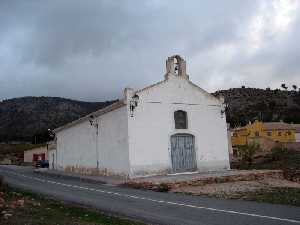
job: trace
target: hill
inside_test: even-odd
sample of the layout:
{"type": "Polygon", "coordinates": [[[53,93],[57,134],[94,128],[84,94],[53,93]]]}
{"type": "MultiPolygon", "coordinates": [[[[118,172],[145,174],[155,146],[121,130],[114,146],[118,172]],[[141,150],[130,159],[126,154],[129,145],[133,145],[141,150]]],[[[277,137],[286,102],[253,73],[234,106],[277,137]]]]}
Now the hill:
{"type": "Polygon", "coordinates": [[[249,121],[253,121],[256,119],[267,122],[274,121],[278,121],[282,120],[289,123],[300,123],[300,91],[289,91],[276,89],[276,90],[267,89],[247,88],[234,88],[227,90],[221,90],[212,94],[216,96],[220,95],[224,96],[227,107],[226,111],[227,121],[233,127],[237,126],[244,125],[249,121]]]}
{"type": "MultiPolygon", "coordinates": [[[[113,103],[115,101],[99,102],[85,102],[56,97],[24,97],[5,100],[0,103],[0,142],[19,141],[38,143],[44,142],[49,138],[47,130],[56,128],[67,123],[77,119],[91,112],[95,111],[113,103]]],[[[300,91],[284,91],[277,89],[276,90],[251,88],[232,88],[234,89],[216,91],[213,95],[217,96],[221,95],[225,97],[225,102],[228,106],[226,110],[227,120],[232,127],[244,125],[250,121],[257,119],[264,121],[278,121],[282,120],[286,122],[300,123],[300,91]]]]}
{"type": "Polygon", "coordinates": [[[115,101],[97,102],[87,102],[79,101],[56,97],[24,97],[18,98],[0,101],[0,142],[16,141],[37,142],[45,142],[48,138],[47,129],[53,129],[79,118],[91,112],[95,111],[113,103],[115,101]]]}

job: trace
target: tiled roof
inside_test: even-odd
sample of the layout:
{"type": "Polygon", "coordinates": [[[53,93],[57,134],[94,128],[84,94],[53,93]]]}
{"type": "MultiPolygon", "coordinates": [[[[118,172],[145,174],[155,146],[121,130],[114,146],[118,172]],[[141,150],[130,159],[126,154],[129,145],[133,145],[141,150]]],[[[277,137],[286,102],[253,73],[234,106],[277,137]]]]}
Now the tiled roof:
{"type": "Polygon", "coordinates": [[[119,108],[125,105],[126,105],[124,101],[125,100],[120,100],[116,102],[101,109],[91,113],[87,115],[76,120],[66,124],[53,130],[54,133],[56,133],[60,131],[73,126],[87,120],[92,116],[94,116],[96,117],[104,114],[119,108]]]}
{"type": "Polygon", "coordinates": [[[244,127],[240,127],[232,128],[231,131],[233,132],[238,131],[242,131],[247,130],[245,126],[244,127]]]}
{"type": "Polygon", "coordinates": [[[293,124],[290,124],[282,122],[264,122],[263,125],[264,129],[267,130],[280,130],[295,129],[292,125],[293,124]]]}
{"type": "Polygon", "coordinates": [[[292,124],[293,128],[295,129],[297,133],[300,133],[300,124],[292,124]]]}

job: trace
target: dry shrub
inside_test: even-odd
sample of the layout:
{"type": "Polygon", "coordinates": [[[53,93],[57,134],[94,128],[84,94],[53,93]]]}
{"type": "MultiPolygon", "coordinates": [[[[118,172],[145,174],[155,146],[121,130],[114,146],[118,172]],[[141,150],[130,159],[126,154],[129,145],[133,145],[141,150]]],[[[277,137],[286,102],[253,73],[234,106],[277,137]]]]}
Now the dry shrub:
{"type": "Polygon", "coordinates": [[[286,168],[286,169],[283,170],[284,178],[291,181],[296,182],[300,182],[300,170],[286,168]]]}

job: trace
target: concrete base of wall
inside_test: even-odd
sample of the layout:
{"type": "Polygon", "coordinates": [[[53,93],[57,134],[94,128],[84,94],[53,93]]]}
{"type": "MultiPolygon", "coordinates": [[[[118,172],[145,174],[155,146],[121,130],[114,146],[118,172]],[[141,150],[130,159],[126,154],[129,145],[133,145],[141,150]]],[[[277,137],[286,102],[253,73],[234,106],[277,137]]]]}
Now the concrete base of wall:
{"type": "MultiPolygon", "coordinates": [[[[173,174],[172,168],[168,165],[162,164],[154,164],[156,165],[138,166],[132,166],[130,173],[120,172],[116,172],[105,168],[101,168],[97,169],[98,168],[83,167],[67,166],[63,168],[58,169],[58,170],[77,174],[95,176],[117,176],[133,178],[152,176],[162,175],[173,174]]],[[[205,162],[205,161],[198,163],[198,167],[195,172],[219,171],[226,170],[230,169],[230,165],[228,161],[224,160],[225,161],[213,161],[205,162]]]]}
{"type": "Polygon", "coordinates": [[[220,160],[218,161],[202,161],[198,163],[198,171],[202,172],[211,171],[227,170],[230,169],[230,165],[229,161],[225,160],[220,160]]]}
{"type": "MultiPolygon", "coordinates": [[[[172,168],[168,165],[160,164],[155,164],[157,165],[141,166],[136,166],[132,167],[131,171],[130,178],[135,178],[140,177],[151,176],[162,175],[173,174],[172,168]]],[[[230,169],[230,165],[228,161],[224,160],[220,161],[212,161],[206,162],[204,161],[197,164],[199,164],[197,170],[194,172],[200,172],[217,171],[221,171],[230,169]]]]}
{"type": "Polygon", "coordinates": [[[119,172],[119,173],[103,168],[98,168],[100,169],[88,167],[82,167],[68,166],[61,170],[68,173],[81,174],[81,175],[96,176],[115,176],[124,177],[128,177],[128,175],[127,173],[123,173],[119,172]]]}
{"type": "Polygon", "coordinates": [[[164,175],[171,173],[172,169],[168,166],[170,165],[160,164],[153,164],[155,165],[137,166],[133,166],[131,167],[130,178],[141,177],[147,176],[164,175]]]}

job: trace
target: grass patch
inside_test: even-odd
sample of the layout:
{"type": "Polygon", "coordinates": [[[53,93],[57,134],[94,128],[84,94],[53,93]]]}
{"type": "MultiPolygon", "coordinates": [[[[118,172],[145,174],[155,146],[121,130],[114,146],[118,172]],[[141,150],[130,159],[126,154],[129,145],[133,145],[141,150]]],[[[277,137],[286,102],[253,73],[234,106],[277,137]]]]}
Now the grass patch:
{"type": "Polygon", "coordinates": [[[233,165],[233,168],[240,169],[300,169],[300,151],[282,148],[274,148],[270,153],[266,155],[262,158],[258,160],[254,160],[252,164],[250,165],[241,161],[236,165],[233,165]]]}
{"type": "Polygon", "coordinates": [[[255,191],[243,192],[237,192],[229,193],[223,192],[206,194],[204,193],[179,192],[176,192],[182,194],[189,195],[204,196],[213,198],[224,199],[230,199],[241,200],[254,201],[262,203],[280,204],[285,205],[300,206],[300,190],[299,188],[277,187],[271,187],[269,188],[263,188],[259,190],[255,191]]]}
{"type": "Polygon", "coordinates": [[[0,211],[12,215],[5,219],[4,213],[0,213],[0,225],[24,225],[22,224],[30,225],[51,225],[55,224],[64,225],[93,225],[97,224],[106,225],[144,225],[141,223],[108,215],[95,209],[91,209],[61,202],[56,200],[49,199],[41,195],[31,193],[13,189],[9,189],[3,186],[0,190],[5,201],[5,204],[2,204],[2,209],[0,206],[0,211]],[[19,200],[24,202],[23,206],[18,205],[19,200]]]}
{"type": "Polygon", "coordinates": [[[244,193],[239,196],[241,197],[237,197],[235,198],[240,198],[246,200],[269,203],[278,204],[284,204],[289,205],[300,206],[300,189],[298,188],[271,188],[269,189],[264,189],[254,192],[244,193]]]}

